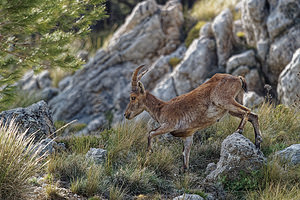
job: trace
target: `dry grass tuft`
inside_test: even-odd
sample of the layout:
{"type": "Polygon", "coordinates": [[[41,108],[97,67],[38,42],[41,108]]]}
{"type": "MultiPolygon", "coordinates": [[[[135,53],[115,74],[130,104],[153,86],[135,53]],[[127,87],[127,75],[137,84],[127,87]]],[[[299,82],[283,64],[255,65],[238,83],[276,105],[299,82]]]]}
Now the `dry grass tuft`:
{"type": "Polygon", "coordinates": [[[32,137],[26,137],[26,132],[22,133],[18,133],[18,125],[12,120],[10,124],[5,124],[2,122],[0,122],[0,199],[24,199],[30,192],[31,185],[29,179],[42,169],[43,165],[41,162],[44,159],[38,155],[38,151],[34,151],[35,147],[33,142],[34,138],[32,137]]]}

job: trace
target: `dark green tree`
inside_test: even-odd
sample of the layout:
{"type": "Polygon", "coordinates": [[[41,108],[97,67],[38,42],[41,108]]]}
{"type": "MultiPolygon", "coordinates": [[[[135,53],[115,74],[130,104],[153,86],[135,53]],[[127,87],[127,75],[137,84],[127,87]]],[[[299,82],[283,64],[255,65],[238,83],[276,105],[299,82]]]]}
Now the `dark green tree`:
{"type": "Polygon", "coordinates": [[[104,0],[1,0],[0,3],[0,96],[0,102],[3,103],[9,100],[13,92],[12,86],[26,70],[31,69],[38,71],[45,68],[53,68],[57,67],[64,68],[77,68],[82,65],[82,61],[73,54],[70,47],[75,39],[83,37],[90,32],[90,27],[95,21],[105,17],[105,11],[104,0]]]}

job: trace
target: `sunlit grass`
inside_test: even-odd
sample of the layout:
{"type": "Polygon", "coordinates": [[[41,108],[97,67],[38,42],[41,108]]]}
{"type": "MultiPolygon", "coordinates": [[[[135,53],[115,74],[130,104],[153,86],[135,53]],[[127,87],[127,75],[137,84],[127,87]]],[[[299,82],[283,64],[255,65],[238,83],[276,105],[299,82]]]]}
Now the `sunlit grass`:
{"type": "Polygon", "coordinates": [[[22,133],[18,132],[18,126],[12,121],[8,124],[3,124],[3,122],[0,122],[0,199],[23,199],[27,197],[31,190],[31,184],[29,179],[42,169],[43,165],[42,163],[43,159],[38,153],[38,151],[34,151],[35,147],[33,141],[34,140],[33,136],[26,136],[26,132],[22,133]]]}
{"type": "Polygon", "coordinates": [[[215,17],[223,10],[227,8],[230,8],[232,11],[234,7],[239,1],[240,0],[202,0],[196,2],[192,9],[191,16],[199,20],[209,21],[213,19],[215,17]]]}

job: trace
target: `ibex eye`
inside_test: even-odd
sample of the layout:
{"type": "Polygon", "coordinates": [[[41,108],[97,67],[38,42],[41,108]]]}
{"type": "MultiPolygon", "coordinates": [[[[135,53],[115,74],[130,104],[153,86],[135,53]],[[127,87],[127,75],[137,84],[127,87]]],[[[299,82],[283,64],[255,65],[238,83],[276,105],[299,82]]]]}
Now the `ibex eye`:
{"type": "Polygon", "coordinates": [[[137,98],[135,97],[131,97],[131,100],[135,100],[137,98]]]}

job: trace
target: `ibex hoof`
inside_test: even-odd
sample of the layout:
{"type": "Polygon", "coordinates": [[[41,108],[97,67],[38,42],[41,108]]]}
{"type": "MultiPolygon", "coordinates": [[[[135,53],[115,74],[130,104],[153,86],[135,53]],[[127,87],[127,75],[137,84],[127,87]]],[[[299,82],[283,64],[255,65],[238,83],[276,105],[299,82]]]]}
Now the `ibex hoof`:
{"type": "Polygon", "coordinates": [[[237,131],[239,134],[243,134],[243,129],[237,129],[237,131]]]}

